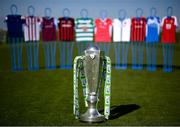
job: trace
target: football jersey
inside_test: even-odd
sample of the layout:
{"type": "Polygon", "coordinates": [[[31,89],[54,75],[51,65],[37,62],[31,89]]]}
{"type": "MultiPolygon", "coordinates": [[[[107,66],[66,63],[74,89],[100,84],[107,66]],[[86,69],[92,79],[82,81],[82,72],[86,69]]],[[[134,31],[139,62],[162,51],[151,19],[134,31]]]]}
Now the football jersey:
{"type": "Polygon", "coordinates": [[[74,41],[74,25],[75,27],[74,19],[72,18],[68,18],[62,17],[60,18],[59,19],[59,24],[58,22],[59,30],[59,40],[64,41],[74,41]]]}
{"type": "Polygon", "coordinates": [[[113,22],[113,41],[116,42],[129,42],[130,40],[131,23],[131,19],[128,18],[123,20],[122,21],[118,19],[114,19],[113,22]]]}
{"type": "Polygon", "coordinates": [[[42,22],[42,40],[45,41],[55,41],[56,39],[56,27],[55,23],[56,23],[54,18],[51,18],[43,17],[42,22]]]}
{"type": "Polygon", "coordinates": [[[24,33],[25,42],[26,41],[38,41],[40,38],[40,29],[41,19],[37,17],[31,16],[27,16],[29,17],[25,17],[24,33]]]}
{"type": "Polygon", "coordinates": [[[175,43],[176,41],[176,26],[178,26],[177,22],[177,18],[174,16],[169,17],[171,18],[165,17],[164,17],[161,23],[162,29],[162,35],[161,42],[164,43],[175,43]]]}
{"type": "Polygon", "coordinates": [[[21,15],[7,15],[5,21],[6,19],[7,27],[8,32],[7,33],[9,38],[22,38],[23,36],[23,25],[25,22],[25,21],[21,15]]]}
{"type": "Polygon", "coordinates": [[[141,42],[145,41],[146,31],[146,19],[143,17],[139,17],[141,18],[132,18],[131,21],[131,41],[134,42],[141,42]]]}
{"type": "Polygon", "coordinates": [[[149,17],[147,18],[146,29],[146,40],[147,44],[149,42],[158,42],[159,40],[160,26],[160,21],[159,17],[149,17]]]}
{"type": "Polygon", "coordinates": [[[95,22],[95,42],[111,42],[111,36],[112,30],[111,32],[112,26],[112,20],[108,18],[104,19],[106,20],[98,19],[96,19],[95,22]]]}
{"type": "Polygon", "coordinates": [[[75,20],[76,28],[76,41],[78,42],[82,42],[82,41],[86,42],[89,41],[93,41],[94,27],[94,23],[92,18],[78,18],[75,20]]]}

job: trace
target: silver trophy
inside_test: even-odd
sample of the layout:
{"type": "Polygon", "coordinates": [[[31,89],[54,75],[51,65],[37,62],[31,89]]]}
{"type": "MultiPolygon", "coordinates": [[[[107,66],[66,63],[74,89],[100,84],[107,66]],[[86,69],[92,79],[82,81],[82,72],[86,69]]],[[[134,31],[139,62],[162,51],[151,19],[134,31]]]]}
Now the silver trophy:
{"type": "Polygon", "coordinates": [[[103,69],[103,63],[104,53],[101,51],[96,47],[90,47],[86,50],[85,51],[85,57],[83,61],[85,77],[86,77],[87,87],[88,92],[87,98],[88,108],[86,112],[82,115],[80,116],[80,120],[86,122],[101,122],[106,120],[104,116],[105,115],[102,115],[98,112],[97,107],[99,93],[99,89],[101,84],[101,80],[103,69]]]}

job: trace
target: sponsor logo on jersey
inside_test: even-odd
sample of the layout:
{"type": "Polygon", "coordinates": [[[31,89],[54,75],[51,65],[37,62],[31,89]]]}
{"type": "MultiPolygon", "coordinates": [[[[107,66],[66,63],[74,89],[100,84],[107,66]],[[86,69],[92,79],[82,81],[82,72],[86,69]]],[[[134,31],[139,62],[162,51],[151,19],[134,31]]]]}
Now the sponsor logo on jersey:
{"type": "Polygon", "coordinates": [[[62,27],[72,27],[72,25],[70,24],[62,24],[62,27]]]}
{"type": "Polygon", "coordinates": [[[142,28],[144,26],[140,25],[136,25],[135,28],[142,28]]]}
{"type": "Polygon", "coordinates": [[[166,24],[166,29],[169,29],[167,30],[171,29],[171,24],[166,24]]]}

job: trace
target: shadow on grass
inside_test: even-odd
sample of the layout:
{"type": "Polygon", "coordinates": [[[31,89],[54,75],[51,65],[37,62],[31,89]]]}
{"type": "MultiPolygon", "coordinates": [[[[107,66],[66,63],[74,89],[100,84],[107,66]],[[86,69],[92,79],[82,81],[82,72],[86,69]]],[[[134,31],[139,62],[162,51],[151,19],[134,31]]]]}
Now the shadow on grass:
{"type": "Polygon", "coordinates": [[[133,104],[129,104],[127,105],[123,105],[115,106],[111,106],[111,111],[109,112],[111,112],[109,120],[110,119],[111,120],[116,119],[122,116],[134,111],[139,109],[141,107],[139,105],[133,104]]]}
{"type": "MultiPolygon", "coordinates": [[[[140,108],[142,108],[138,105],[134,104],[128,104],[126,105],[121,105],[115,106],[111,106],[110,115],[109,119],[111,120],[116,119],[122,116],[132,112],[139,109],[140,108]]],[[[98,111],[102,113],[105,111],[103,110],[98,111]]]]}

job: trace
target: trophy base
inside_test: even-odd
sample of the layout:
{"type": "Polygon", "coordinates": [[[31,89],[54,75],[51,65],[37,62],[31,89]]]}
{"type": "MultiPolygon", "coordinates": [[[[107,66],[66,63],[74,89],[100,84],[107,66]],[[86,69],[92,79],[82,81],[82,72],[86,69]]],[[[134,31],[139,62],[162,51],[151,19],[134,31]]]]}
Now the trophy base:
{"type": "Polygon", "coordinates": [[[85,122],[93,123],[97,123],[106,121],[106,119],[103,114],[102,116],[97,110],[89,109],[86,113],[80,116],[80,121],[85,122]]]}

